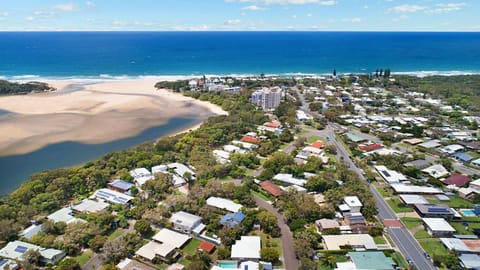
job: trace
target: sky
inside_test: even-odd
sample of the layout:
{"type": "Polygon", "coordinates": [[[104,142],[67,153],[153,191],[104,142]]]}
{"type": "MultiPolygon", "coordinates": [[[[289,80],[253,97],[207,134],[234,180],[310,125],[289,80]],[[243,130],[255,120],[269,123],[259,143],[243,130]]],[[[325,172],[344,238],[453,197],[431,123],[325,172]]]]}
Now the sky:
{"type": "Polygon", "coordinates": [[[0,31],[480,31],[480,0],[474,0],[418,0],[414,1],[404,0],[92,0],[88,1],[36,0],[2,0],[0,7],[0,31]]]}

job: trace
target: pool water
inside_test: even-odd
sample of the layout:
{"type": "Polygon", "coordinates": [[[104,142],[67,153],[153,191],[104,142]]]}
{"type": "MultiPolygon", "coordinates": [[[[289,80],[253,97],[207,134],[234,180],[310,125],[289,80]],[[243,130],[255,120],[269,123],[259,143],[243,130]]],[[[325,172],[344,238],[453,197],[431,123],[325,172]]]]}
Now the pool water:
{"type": "Polygon", "coordinates": [[[224,269],[233,269],[231,268],[236,269],[237,267],[237,262],[235,261],[220,261],[219,264],[220,267],[224,269]]]}
{"type": "Polygon", "coordinates": [[[461,215],[468,217],[472,217],[477,216],[474,210],[472,209],[462,209],[459,211],[463,214],[461,215]]]}

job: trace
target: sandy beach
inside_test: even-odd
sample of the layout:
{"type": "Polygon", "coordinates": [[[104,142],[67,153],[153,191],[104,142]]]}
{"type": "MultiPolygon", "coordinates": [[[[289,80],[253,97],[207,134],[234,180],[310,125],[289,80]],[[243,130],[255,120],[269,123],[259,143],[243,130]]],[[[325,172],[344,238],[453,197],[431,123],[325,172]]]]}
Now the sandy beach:
{"type": "MultiPolygon", "coordinates": [[[[0,115],[0,156],[28,153],[39,149],[49,144],[70,141],[92,144],[102,143],[134,136],[148,128],[165,124],[171,117],[188,117],[198,119],[205,119],[210,115],[227,114],[221,108],[210,103],[189,98],[163,89],[159,90],[154,87],[156,81],[150,80],[132,80],[130,81],[108,81],[91,84],[72,81],[50,81],[49,84],[57,88],[55,92],[17,96],[10,96],[0,97],[0,110],[4,110],[10,113],[0,115]]],[[[198,124],[186,130],[198,128],[198,124]]]]}

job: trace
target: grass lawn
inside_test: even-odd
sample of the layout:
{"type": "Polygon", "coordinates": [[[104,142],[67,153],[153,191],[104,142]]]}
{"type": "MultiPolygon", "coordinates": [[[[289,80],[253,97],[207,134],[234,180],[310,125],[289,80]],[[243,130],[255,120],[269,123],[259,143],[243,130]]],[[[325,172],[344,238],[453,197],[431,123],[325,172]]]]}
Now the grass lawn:
{"type": "Polygon", "coordinates": [[[400,268],[405,269],[409,269],[408,264],[403,256],[397,251],[391,255],[392,258],[397,264],[400,268]]]}
{"type": "Polygon", "coordinates": [[[405,213],[411,212],[415,211],[411,208],[402,203],[398,198],[393,198],[389,200],[387,200],[387,202],[395,213],[405,213]]]}
{"type": "Polygon", "coordinates": [[[446,255],[449,253],[445,247],[443,245],[439,239],[435,238],[425,238],[427,239],[422,239],[418,240],[418,241],[422,247],[430,256],[437,255],[446,255]]]}
{"type": "Polygon", "coordinates": [[[185,258],[181,258],[178,262],[183,265],[188,269],[188,265],[192,262],[190,261],[189,260],[185,258]]]}
{"type": "Polygon", "coordinates": [[[467,154],[474,158],[475,159],[480,158],[480,154],[474,151],[470,151],[465,153],[467,154]]]}
{"type": "Polygon", "coordinates": [[[391,197],[393,194],[393,192],[390,187],[384,186],[377,186],[376,188],[380,195],[385,198],[386,197],[391,197]]]}
{"type": "Polygon", "coordinates": [[[374,237],[373,237],[375,244],[385,244],[387,243],[384,238],[383,236],[376,236],[374,237]]]}
{"type": "Polygon", "coordinates": [[[258,192],[253,190],[251,190],[251,193],[257,196],[263,200],[266,201],[271,201],[272,199],[266,194],[262,192],[258,192]]]}
{"type": "Polygon", "coordinates": [[[93,254],[91,251],[86,251],[82,253],[82,254],[75,257],[73,259],[79,263],[81,267],[82,266],[84,265],[92,258],[93,254]]]}
{"type": "Polygon", "coordinates": [[[113,232],[113,233],[109,235],[107,239],[110,240],[116,239],[117,238],[123,235],[124,233],[124,229],[120,228],[119,228],[113,232]]]}
{"type": "Polygon", "coordinates": [[[455,228],[458,234],[468,234],[473,235],[473,229],[480,229],[480,223],[478,222],[468,222],[467,220],[468,225],[467,229],[461,222],[450,222],[450,225],[455,228]]]}
{"type": "Polygon", "coordinates": [[[414,236],[416,239],[420,239],[431,238],[432,236],[428,234],[428,232],[424,230],[419,230],[421,231],[416,232],[414,236]]]}
{"type": "MultiPolygon", "coordinates": [[[[333,254],[323,253],[322,256],[332,256],[332,260],[335,264],[338,262],[347,262],[348,260],[348,258],[344,255],[337,254],[333,254]]],[[[327,270],[327,269],[330,270],[335,268],[333,267],[332,267],[325,262],[321,257],[318,262],[318,269],[327,270]]]]}
{"type": "Polygon", "coordinates": [[[196,252],[198,246],[201,242],[201,240],[194,238],[182,249],[182,253],[192,255],[196,252]]]}
{"type": "Polygon", "coordinates": [[[436,197],[430,196],[426,198],[430,203],[437,204],[445,204],[453,208],[469,208],[473,207],[473,203],[469,201],[459,197],[454,196],[450,196],[449,195],[450,201],[439,201],[434,198],[436,197]]]}
{"type": "MultiPolygon", "coordinates": [[[[255,235],[257,235],[261,237],[261,241],[262,247],[270,247],[276,249],[280,255],[280,257],[282,257],[283,251],[281,240],[280,238],[273,238],[266,234],[262,232],[257,230],[256,232],[255,230],[255,235]]],[[[273,264],[277,267],[274,268],[281,268],[283,267],[282,262],[277,263],[279,264],[273,264]]]]}
{"type": "Polygon", "coordinates": [[[319,140],[324,141],[325,141],[323,137],[317,136],[310,136],[312,137],[308,137],[306,141],[306,142],[310,144],[314,142],[319,140]]]}
{"type": "Polygon", "coordinates": [[[401,219],[401,220],[409,230],[416,227],[421,226],[423,224],[421,219],[420,218],[404,217],[399,219],[401,219]]]}

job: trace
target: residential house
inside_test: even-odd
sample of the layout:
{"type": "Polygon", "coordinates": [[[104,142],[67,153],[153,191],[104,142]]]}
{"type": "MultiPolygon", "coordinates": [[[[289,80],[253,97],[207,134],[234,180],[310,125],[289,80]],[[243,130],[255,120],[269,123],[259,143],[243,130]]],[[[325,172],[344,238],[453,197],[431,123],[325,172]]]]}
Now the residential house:
{"type": "Polygon", "coordinates": [[[229,213],[222,217],[221,221],[220,219],[220,224],[227,226],[231,228],[238,226],[244,220],[245,216],[246,215],[241,212],[237,212],[233,213],[229,213]]]}
{"type": "Polygon", "coordinates": [[[420,195],[402,194],[398,197],[407,205],[425,204],[429,204],[429,203],[424,197],[420,195]]]}
{"type": "Polygon", "coordinates": [[[83,199],[82,202],[76,205],[72,206],[72,210],[77,213],[101,213],[105,212],[109,205],[108,203],[90,200],[91,199],[83,199]]]}
{"type": "Polygon", "coordinates": [[[289,184],[294,185],[300,186],[304,186],[306,184],[307,180],[294,177],[293,176],[292,174],[278,174],[274,176],[273,179],[274,180],[289,184]]]}
{"type": "Polygon", "coordinates": [[[32,224],[32,225],[22,231],[19,235],[19,236],[24,238],[28,240],[29,240],[38,233],[42,231],[42,225],[40,224],[32,224]]]}
{"type": "Polygon", "coordinates": [[[21,261],[23,254],[29,250],[37,250],[40,254],[40,261],[49,264],[55,264],[66,256],[66,252],[57,249],[45,248],[32,244],[16,240],[8,243],[5,247],[0,250],[0,257],[17,261],[21,261]]]}
{"type": "Polygon", "coordinates": [[[391,170],[390,170],[386,167],[382,165],[377,165],[379,166],[374,166],[374,167],[383,179],[388,183],[397,183],[408,180],[407,179],[406,176],[398,172],[391,170]]]}
{"type": "Polygon", "coordinates": [[[344,223],[349,226],[351,231],[354,233],[368,233],[369,227],[365,219],[362,215],[345,215],[344,218],[344,223]]]}
{"type": "Polygon", "coordinates": [[[477,254],[461,254],[458,258],[462,267],[466,269],[480,269],[480,256],[477,254]]]}
{"type": "Polygon", "coordinates": [[[157,270],[157,269],[140,262],[132,259],[126,258],[115,266],[121,270],[157,270]]]}
{"type": "Polygon", "coordinates": [[[165,228],[162,228],[157,234],[153,236],[152,241],[141,247],[135,254],[139,256],[148,260],[152,261],[156,258],[159,258],[164,261],[170,258],[175,258],[179,255],[175,250],[182,248],[186,243],[190,241],[191,236],[173,231],[165,228]]]}
{"type": "Polygon", "coordinates": [[[67,224],[74,222],[80,221],[81,222],[86,222],[82,219],[76,218],[73,216],[73,211],[71,208],[65,207],[67,208],[63,208],[47,216],[47,219],[55,223],[60,222],[64,222],[67,224]]]}
{"type": "Polygon", "coordinates": [[[241,239],[235,241],[231,248],[231,258],[235,260],[242,261],[252,260],[253,261],[257,261],[260,259],[261,239],[259,236],[241,236],[241,239]]]}
{"type": "Polygon", "coordinates": [[[351,247],[354,249],[377,250],[377,246],[371,236],[367,234],[343,234],[341,235],[323,235],[322,238],[323,245],[325,250],[339,250],[347,246],[351,247]]]}
{"type": "Polygon", "coordinates": [[[93,197],[97,198],[97,200],[103,201],[112,204],[116,204],[125,205],[130,204],[133,199],[133,197],[116,191],[104,188],[98,190],[94,193],[93,197]]]}
{"type": "Polygon", "coordinates": [[[465,148],[462,146],[458,144],[451,144],[453,145],[448,145],[444,147],[438,149],[440,152],[449,155],[451,155],[458,152],[464,151],[465,148]]]}
{"type": "Polygon", "coordinates": [[[412,185],[401,183],[393,183],[389,186],[396,192],[394,193],[403,194],[443,194],[444,192],[440,189],[435,187],[421,186],[412,185]]]}
{"type": "Polygon", "coordinates": [[[116,179],[111,182],[107,184],[107,187],[112,190],[129,195],[130,195],[130,189],[135,185],[133,184],[120,179],[116,179]]]}
{"type": "Polygon", "coordinates": [[[452,155],[450,156],[461,162],[465,164],[466,164],[473,160],[474,158],[468,154],[466,153],[460,152],[452,155]]]}
{"type": "Polygon", "coordinates": [[[471,180],[471,178],[469,176],[460,174],[453,174],[444,180],[443,181],[444,184],[449,185],[453,185],[457,187],[462,187],[469,183],[471,180]]]}
{"type": "Polygon", "coordinates": [[[456,231],[445,219],[441,218],[422,218],[422,220],[427,231],[430,235],[438,237],[443,236],[449,236],[453,234],[456,231]]]}
{"type": "Polygon", "coordinates": [[[173,224],[174,229],[181,232],[188,233],[200,234],[205,228],[205,226],[202,222],[202,217],[198,216],[182,211],[174,213],[171,217],[170,220],[173,224]]]}
{"type": "Polygon", "coordinates": [[[207,241],[202,241],[197,247],[197,249],[204,252],[208,254],[210,254],[214,251],[216,247],[215,244],[212,243],[207,241]]]}
{"type": "Polygon", "coordinates": [[[347,206],[349,210],[344,212],[348,212],[352,214],[361,212],[362,204],[357,196],[345,196],[343,200],[343,205],[345,205],[347,206]]]}
{"type": "Polygon", "coordinates": [[[153,175],[145,168],[137,168],[135,169],[130,171],[130,175],[134,178],[134,181],[138,187],[140,187],[145,183],[150,180],[154,179],[153,175]]]}
{"type": "Polygon", "coordinates": [[[396,265],[392,258],[386,256],[382,251],[366,251],[362,252],[347,252],[347,256],[353,264],[355,268],[351,269],[345,268],[341,268],[338,270],[394,270],[396,265]]]}
{"type": "Polygon", "coordinates": [[[414,208],[420,216],[430,218],[438,218],[453,219],[455,215],[455,213],[449,206],[441,204],[416,204],[415,203],[414,208]]]}
{"type": "Polygon", "coordinates": [[[240,210],[243,206],[228,199],[221,198],[217,197],[210,197],[206,200],[206,204],[210,206],[229,211],[235,213],[235,212],[239,212],[240,210]]]}
{"type": "Polygon", "coordinates": [[[322,232],[326,230],[338,228],[340,227],[340,225],[337,220],[323,218],[316,221],[315,222],[316,225],[320,232],[322,232]]]}
{"type": "Polygon", "coordinates": [[[265,181],[263,181],[259,184],[261,188],[267,192],[271,195],[275,197],[277,197],[281,195],[283,191],[275,184],[269,180],[265,181]]]}
{"type": "Polygon", "coordinates": [[[427,161],[423,159],[418,159],[420,160],[416,160],[408,162],[403,165],[406,167],[414,167],[420,170],[424,169],[430,166],[430,163],[427,161]]]}
{"type": "Polygon", "coordinates": [[[436,164],[422,170],[422,172],[423,172],[429,175],[434,178],[442,178],[447,176],[450,174],[449,172],[443,165],[439,164],[436,164]]]}

